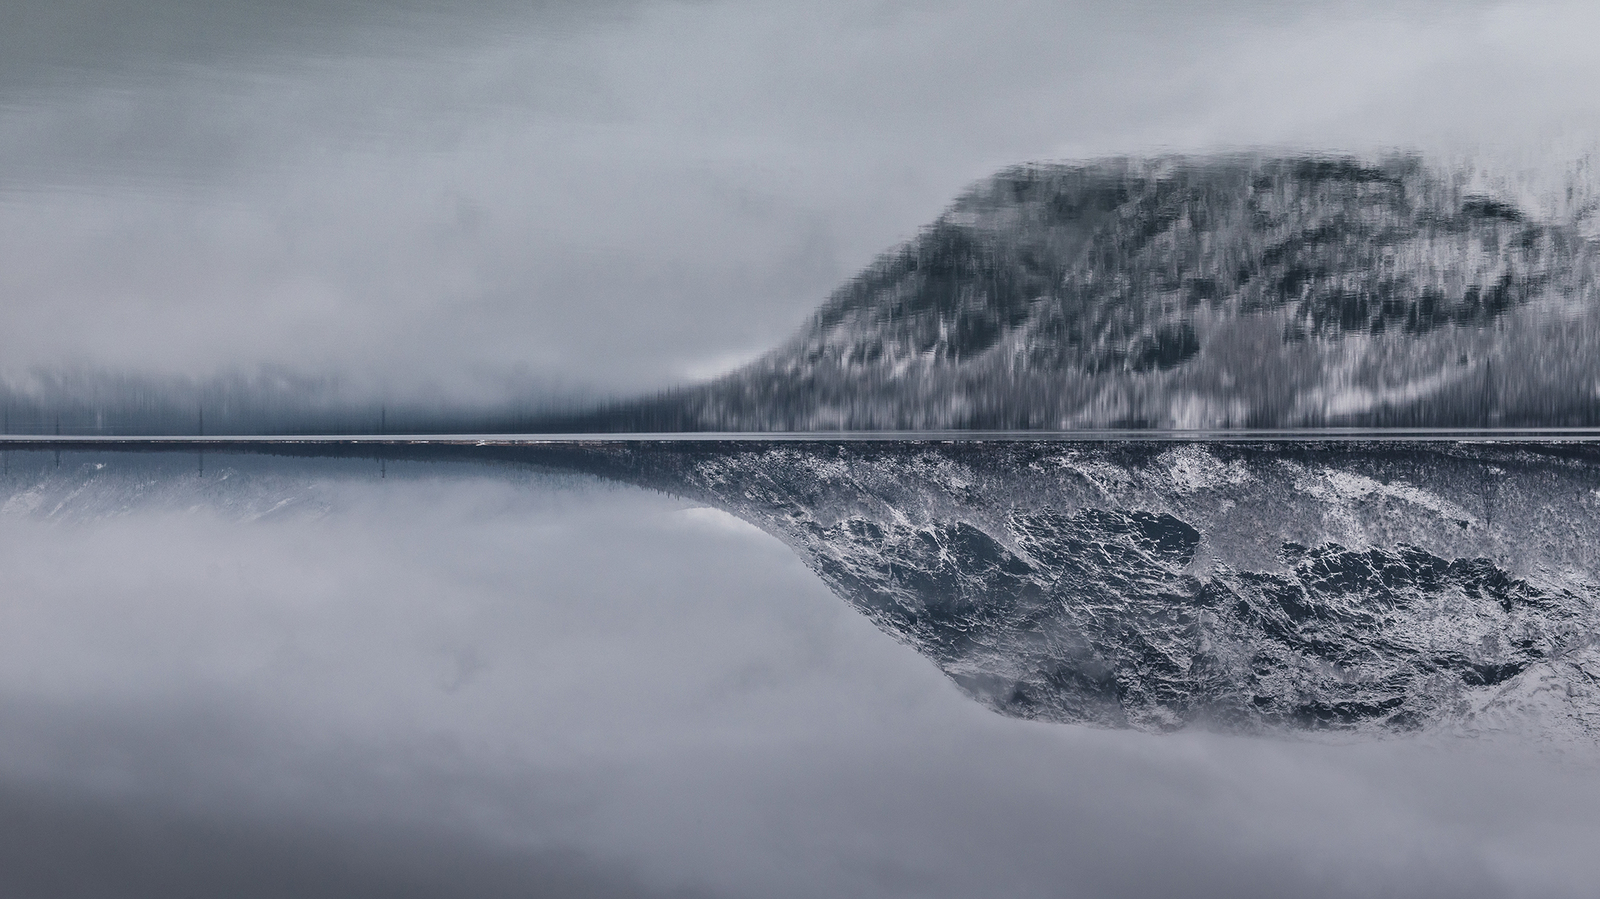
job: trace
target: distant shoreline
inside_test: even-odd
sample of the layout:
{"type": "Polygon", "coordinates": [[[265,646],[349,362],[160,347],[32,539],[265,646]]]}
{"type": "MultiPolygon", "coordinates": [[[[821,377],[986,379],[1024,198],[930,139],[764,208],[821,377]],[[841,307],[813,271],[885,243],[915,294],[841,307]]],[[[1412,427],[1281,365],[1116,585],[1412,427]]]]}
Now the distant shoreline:
{"type": "Polygon", "coordinates": [[[356,447],[532,447],[552,445],[671,443],[958,443],[1006,442],[1073,443],[1262,443],[1337,443],[1341,442],[1436,443],[1600,443],[1600,428],[1436,429],[1352,428],[1344,429],[1126,429],[1058,431],[1006,430],[727,432],[603,432],[544,434],[394,434],[200,436],[0,435],[0,450],[135,449],[247,449],[279,446],[356,447]]]}

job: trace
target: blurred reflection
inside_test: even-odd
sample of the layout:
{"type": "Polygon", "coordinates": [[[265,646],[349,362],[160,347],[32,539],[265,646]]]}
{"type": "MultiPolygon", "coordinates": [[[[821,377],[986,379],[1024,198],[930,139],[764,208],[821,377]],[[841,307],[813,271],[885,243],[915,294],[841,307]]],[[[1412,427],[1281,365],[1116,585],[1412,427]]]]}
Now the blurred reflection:
{"type": "Polygon", "coordinates": [[[581,465],[714,503],[788,543],[835,592],[886,631],[936,662],[967,694],[1008,715],[1162,731],[1196,725],[1217,729],[1308,728],[1372,733],[1441,728],[1471,732],[1511,728],[1589,740],[1600,733],[1600,655],[1595,646],[1600,548],[1589,538],[1600,526],[1600,449],[1586,445],[1356,444],[919,444],[775,446],[747,443],[706,450],[665,444],[641,449],[596,449],[581,465]]]}
{"type": "Polygon", "coordinates": [[[1586,679],[1594,568],[1592,453],[1583,447],[1463,445],[745,444],[521,447],[283,447],[308,458],[208,450],[203,474],[193,453],[4,452],[0,510],[0,887],[9,895],[478,895],[1051,896],[1070,881],[1091,895],[1589,895],[1596,876],[1597,784],[1586,679]],[[1243,739],[1216,730],[1337,728],[1359,740],[1243,739]],[[1017,719],[1016,714],[1113,726],[1090,728],[1017,719]],[[1411,727],[1430,739],[1367,739],[1411,727]]]}

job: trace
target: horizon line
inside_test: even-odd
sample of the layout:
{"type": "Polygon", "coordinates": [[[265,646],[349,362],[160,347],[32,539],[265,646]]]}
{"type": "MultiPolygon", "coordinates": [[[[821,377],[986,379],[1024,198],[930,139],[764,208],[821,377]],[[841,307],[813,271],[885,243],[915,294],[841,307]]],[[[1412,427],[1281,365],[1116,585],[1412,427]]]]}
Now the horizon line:
{"type": "Polygon", "coordinates": [[[948,442],[1345,442],[1600,443],[1600,427],[1572,428],[1358,428],[994,430],[963,429],[913,430],[620,432],[522,433],[468,433],[275,435],[0,435],[0,449],[60,449],[126,446],[152,448],[214,448],[289,445],[366,446],[484,446],[505,447],[607,443],[675,443],[752,442],[797,443],[948,442]]]}

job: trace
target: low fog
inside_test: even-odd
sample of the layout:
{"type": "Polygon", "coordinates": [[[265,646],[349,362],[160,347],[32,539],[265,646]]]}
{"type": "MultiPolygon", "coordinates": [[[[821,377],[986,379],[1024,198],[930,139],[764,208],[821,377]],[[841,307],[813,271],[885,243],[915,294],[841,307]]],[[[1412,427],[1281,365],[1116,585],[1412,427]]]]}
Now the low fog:
{"type": "Polygon", "coordinates": [[[640,2],[514,4],[238,3],[12,0],[0,15],[0,376],[21,391],[86,373],[164,379],[305,378],[345,400],[498,401],[627,393],[710,376],[752,357],[792,334],[836,285],[932,219],[967,183],[1024,160],[1249,147],[1361,152],[1400,147],[1559,166],[1593,139],[1596,9],[1580,2],[1114,2],[990,4],[640,2]]]}
{"type": "Polygon", "coordinates": [[[584,478],[481,467],[343,461],[312,463],[207,455],[203,478],[194,455],[100,456],[9,453],[0,510],[0,891],[8,895],[595,896],[1589,896],[1600,870],[1594,750],[1410,737],[1370,743],[1113,732],[1000,718],[962,695],[931,664],[848,610],[778,541],[721,511],[584,478]]]}

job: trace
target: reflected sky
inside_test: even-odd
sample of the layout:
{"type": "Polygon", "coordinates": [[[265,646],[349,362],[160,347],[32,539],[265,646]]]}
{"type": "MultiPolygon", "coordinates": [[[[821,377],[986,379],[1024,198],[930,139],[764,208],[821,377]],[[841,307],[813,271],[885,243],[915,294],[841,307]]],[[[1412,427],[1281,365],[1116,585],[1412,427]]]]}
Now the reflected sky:
{"type": "Polygon", "coordinates": [[[190,456],[25,456],[12,453],[0,537],[0,829],[9,834],[0,880],[10,894],[93,895],[113,883],[126,894],[511,895],[527,887],[618,896],[1585,895],[1600,872],[1587,848],[1597,839],[1595,757],[1511,742],[1396,739],[1351,744],[1103,731],[1002,718],[965,697],[927,660],[882,633],[838,599],[780,542],[724,512],[671,496],[573,475],[470,466],[210,457],[201,479],[190,456]]]}

